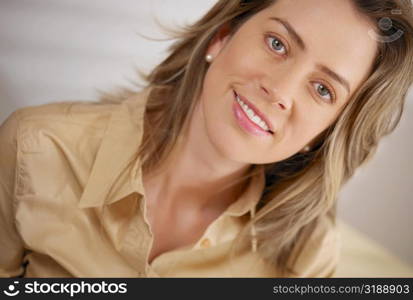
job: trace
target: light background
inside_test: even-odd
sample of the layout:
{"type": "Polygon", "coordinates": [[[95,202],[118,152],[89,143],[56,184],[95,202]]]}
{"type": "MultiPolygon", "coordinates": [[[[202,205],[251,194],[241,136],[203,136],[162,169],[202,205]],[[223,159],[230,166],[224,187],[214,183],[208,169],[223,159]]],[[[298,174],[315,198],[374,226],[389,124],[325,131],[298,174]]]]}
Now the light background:
{"type": "MultiPolygon", "coordinates": [[[[130,80],[136,80],[134,68],[138,67],[149,71],[164,55],[169,42],[155,42],[143,39],[137,33],[156,38],[165,37],[154,21],[155,16],[164,24],[171,26],[196,20],[210,7],[214,4],[215,0],[192,1],[188,0],[155,0],[149,1],[127,0],[120,1],[110,0],[44,0],[40,1],[26,0],[0,0],[0,123],[13,111],[20,107],[64,100],[95,100],[97,95],[96,89],[107,89],[120,85],[130,86],[130,80]]],[[[413,122],[413,94],[410,90],[404,115],[399,126],[394,134],[384,139],[374,159],[367,165],[358,171],[353,179],[343,188],[339,201],[339,214],[340,218],[383,245],[405,261],[413,265],[413,219],[411,215],[413,208],[413,175],[412,142],[413,122]]]]}

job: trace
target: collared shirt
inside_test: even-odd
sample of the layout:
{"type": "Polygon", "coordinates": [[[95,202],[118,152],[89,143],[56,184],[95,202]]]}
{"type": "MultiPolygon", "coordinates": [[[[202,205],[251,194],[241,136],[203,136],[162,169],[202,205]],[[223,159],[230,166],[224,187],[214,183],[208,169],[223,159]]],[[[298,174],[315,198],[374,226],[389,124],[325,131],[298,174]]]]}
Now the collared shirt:
{"type": "MultiPolygon", "coordinates": [[[[151,228],[146,216],[146,202],[141,170],[137,153],[143,134],[143,118],[148,89],[117,103],[109,103],[78,101],[62,102],[23,108],[13,112],[0,128],[0,277],[20,276],[31,277],[280,277],[279,272],[270,264],[262,259],[258,252],[247,249],[231,259],[227,256],[235,236],[246,223],[260,198],[265,182],[264,170],[251,178],[243,194],[209,225],[199,240],[193,244],[162,253],[149,264],[148,258],[153,240],[151,228]]],[[[332,275],[338,260],[338,246],[335,228],[327,218],[317,229],[301,252],[294,254],[295,269],[299,276],[324,277],[332,275]]]]}

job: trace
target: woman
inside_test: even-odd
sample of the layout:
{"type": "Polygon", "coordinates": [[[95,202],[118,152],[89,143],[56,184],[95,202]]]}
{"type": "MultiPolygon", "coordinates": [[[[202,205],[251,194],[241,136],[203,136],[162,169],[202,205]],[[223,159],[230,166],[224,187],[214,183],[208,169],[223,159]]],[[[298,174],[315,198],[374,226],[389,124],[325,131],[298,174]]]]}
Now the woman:
{"type": "Polygon", "coordinates": [[[357,168],[371,158],[381,138],[393,131],[400,119],[406,94],[413,77],[413,19],[411,2],[407,0],[359,0],[257,1],[221,0],[201,19],[178,34],[169,56],[146,77],[148,84],[142,93],[130,92],[104,97],[100,103],[68,102],[21,109],[12,114],[1,127],[0,216],[0,275],[6,276],[49,277],[129,277],[144,276],[227,277],[332,276],[338,260],[338,243],[334,224],[336,198],[341,187],[354,173],[357,168]]]}

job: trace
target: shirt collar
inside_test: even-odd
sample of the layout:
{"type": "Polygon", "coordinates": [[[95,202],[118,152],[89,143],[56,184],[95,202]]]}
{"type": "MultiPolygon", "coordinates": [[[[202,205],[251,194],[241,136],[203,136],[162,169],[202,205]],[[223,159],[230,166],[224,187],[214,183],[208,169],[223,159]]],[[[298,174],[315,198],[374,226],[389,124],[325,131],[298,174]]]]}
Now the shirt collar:
{"type": "Polygon", "coordinates": [[[105,130],[91,173],[79,202],[79,207],[84,208],[101,206],[104,204],[110,204],[125,197],[132,192],[143,193],[143,188],[140,181],[135,179],[140,176],[140,171],[138,168],[139,160],[136,154],[142,139],[143,129],[143,119],[146,100],[149,90],[147,89],[139,93],[128,98],[121,103],[115,105],[105,130]]]}

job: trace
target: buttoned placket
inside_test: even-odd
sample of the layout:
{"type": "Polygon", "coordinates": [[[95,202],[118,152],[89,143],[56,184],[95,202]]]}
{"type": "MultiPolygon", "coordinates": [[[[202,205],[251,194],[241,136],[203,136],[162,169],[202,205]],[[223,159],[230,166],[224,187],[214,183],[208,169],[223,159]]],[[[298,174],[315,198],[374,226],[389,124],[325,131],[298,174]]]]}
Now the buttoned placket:
{"type": "MultiPolygon", "coordinates": [[[[152,277],[160,277],[160,275],[156,273],[155,269],[157,264],[165,262],[165,258],[168,261],[167,274],[173,274],[173,271],[179,262],[174,254],[188,252],[197,250],[208,249],[218,245],[213,236],[212,232],[217,231],[217,227],[220,227],[222,222],[227,218],[233,217],[224,212],[220,216],[213,221],[206,229],[201,237],[197,241],[190,245],[184,246],[165,252],[154,258],[154,259],[151,263],[146,265],[146,274],[148,274],[152,277]]],[[[152,249],[149,247],[148,252],[152,249]]],[[[183,257],[181,254],[177,256],[183,257]]],[[[150,227],[149,223],[147,227],[150,227]]]]}
{"type": "MultiPolygon", "coordinates": [[[[210,235],[211,228],[217,225],[224,216],[224,213],[211,223],[197,242],[189,246],[185,246],[165,252],[154,258],[154,259],[149,265],[149,256],[153,246],[154,240],[154,235],[148,218],[145,191],[142,180],[142,169],[137,160],[131,172],[131,181],[130,183],[138,193],[137,192],[138,197],[137,198],[139,202],[139,209],[133,218],[131,225],[132,227],[141,226],[146,229],[142,233],[145,238],[144,246],[141,252],[144,258],[144,269],[143,276],[159,277],[153,267],[160,260],[172,252],[204,248],[209,248],[215,244],[215,243],[210,235]]],[[[170,268],[172,269],[176,264],[176,262],[170,262],[170,268]]],[[[131,256],[131,252],[126,255],[131,256]]],[[[132,228],[131,235],[134,231],[132,228]]]]}
{"type": "MultiPolygon", "coordinates": [[[[217,246],[217,242],[213,237],[212,232],[223,232],[224,228],[217,229],[217,227],[222,227],[221,224],[228,218],[237,218],[249,212],[251,213],[251,209],[255,208],[256,201],[242,208],[242,209],[229,206],[226,211],[225,211],[208,226],[201,237],[193,244],[189,246],[185,246],[169,251],[165,252],[154,258],[150,265],[148,262],[149,253],[152,248],[153,240],[153,235],[146,214],[146,208],[145,204],[146,202],[144,188],[141,180],[136,181],[140,184],[139,188],[143,196],[141,199],[141,210],[143,213],[143,218],[147,229],[151,236],[149,246],[146,250],[146,265],[145,270],[146,274],[150,274],[154,277],[159,277],[154,268],[158,262],[173,252],[182,251],[188,251],[200,249],[206,249],[217,246]]],[[[253,195],[255,189],[260,189],[264,183],[262,179],[264,173],[261,173],[260,176],[255,178],[256,179],[249,183],[256,186],[252,189],[248,192],[253,195]]],[[[175,261],[170,261],[168,269],[172,270],[176,266],[177,262],[175,261]]],[[[252,199],[248,193],[246,193],[242,196],[248,199],[252,199]]],[[[251,240],[253,245],[252,250],[254,252],[256,245],[254,244],[255,240],[251,240]]],[[[234,204],[238,206],[240,202],[234,204]]]]}

